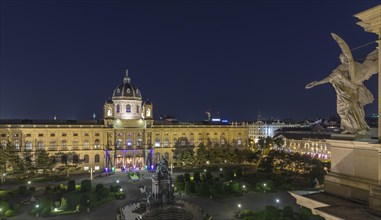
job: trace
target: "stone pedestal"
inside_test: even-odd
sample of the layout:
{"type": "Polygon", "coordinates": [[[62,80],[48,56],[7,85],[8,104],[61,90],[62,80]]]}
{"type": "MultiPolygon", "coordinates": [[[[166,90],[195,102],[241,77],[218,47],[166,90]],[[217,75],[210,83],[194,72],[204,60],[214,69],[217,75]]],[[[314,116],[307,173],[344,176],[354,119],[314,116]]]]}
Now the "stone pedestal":
{"type": "Polygon", "coordinates": [[[343,140],[326,140],[331,146],[331,171],[325,178],[325,192],[339,196],[348,199],[360,202],[369,205],[370,210],[381,214],[381,144],[374,142],[355,141],[343,140]]]}

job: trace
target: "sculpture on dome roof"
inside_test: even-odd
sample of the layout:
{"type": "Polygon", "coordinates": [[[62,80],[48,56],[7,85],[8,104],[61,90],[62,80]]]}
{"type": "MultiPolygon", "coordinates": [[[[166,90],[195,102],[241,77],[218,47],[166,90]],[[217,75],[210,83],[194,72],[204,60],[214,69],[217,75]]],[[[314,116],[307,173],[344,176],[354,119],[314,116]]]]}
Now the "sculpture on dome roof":
{"type": "Polygon", "coordinates": [[[344,40],[332,32],[332,35],[342,50],[340,57],[341,64],[336,68],[332,72],[329,76],[319,81],[314,81],[306,85],[305,88],[309,89],[315,86],[330,82],[336,91],[337,99],[337,112],[341,119],[341,125],[342,133],[360,135],[367,135],[370,129],[365,120],[364,106],[373,102],[374,98],[369,89],[364,86],[363,82],[369,79],[372,75],[377,73],[378,58],[377,49],[367,55],[366,60],[362,63],[356,62],[353,58],[351,51],[349,47],[344,40]]]}

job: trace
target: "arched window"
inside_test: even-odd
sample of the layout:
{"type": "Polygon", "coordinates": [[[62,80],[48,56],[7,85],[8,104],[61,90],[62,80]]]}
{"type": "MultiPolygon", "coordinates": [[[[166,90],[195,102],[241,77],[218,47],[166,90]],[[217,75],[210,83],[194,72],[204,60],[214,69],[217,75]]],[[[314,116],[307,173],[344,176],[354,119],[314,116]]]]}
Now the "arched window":
{"type": "Polygon", "coordinates": [[[167,137],[164,141],[163,145],[165,146],[163,147],[169,147],[169,140],[167,137]]]}
{"type": "Polygon", "coordinates": [[[136,112],[139,113],[140,106],[138,104],[136,107],[136,112]]]}
{"type": "Polygon", "coordinates": [[[142,139],[138,139],[136,145],[138,146],[136,147],[141,147],[142,145],[142,139]]]}
{"type": "Polygon", "coordinates": [[[5,140],[2,140],[1,142],[1,146],[4,147],[6,147],[7,143],[5,140]]]}
{"type": "Polygon", "coordinates": [[[73,149],[78,149],[79,144],[78,140],[74,140],[73,143],[73,149]]]}
{"type": "Polygon", "coordinates": [[[221,138],[220,143],[221,145],[225,145],[226,143],[226,142],[225,138],[221,138]]]}
{"type": "Polygon", "coordinates": [[[90,141],[86,140],[84,142],[83,148],[84,146],[84,149],[88,149],[89,147],[89,142],[90,141]]]}
{"type": "Polygon", "coordinates": [[[15,140],[13,143],[15,147],[16,150],[20,150],[20,144],[19,140],[15,140]]]}
{"type": "Polygon", "coordinates": [[[79,159],[78,155],[73,155],[73,163],[79,163],[79,159]]]}
{"type": "Polygon", "coordinates": [[[131,111],[131,105],[127,104],[126,107],[126,113],[130,113],[131,111]]]}
{"type": "Polygon", "coordinates": [[[156,162],[159,162],[161,158],[160,157],[160,153],[158,151],[156,154],[156,162]]]}
{"type": "Polygon", "coordinates": [[[190,143],[190,146],[194,146],[195,145],[194,140],[194,138],[190,138],[189,143],[190,141],[189,145],[190,143]]]}
{"type": "Polygon", "coordinates": [[[38,140],[37,145],[38,150],[40,150],[44,149],[44,142],[43,141],[39,141],[38,140]]]}
{"type": "Polygon", "coordinates": [[[66,155],[62,155],[61,158],[61,163],[65,163],[66,165],[67,161],[67,156],[66,155]]]}
{"type": "Polygon", "coordinates": [[[122,139],[121,141],[121,139],[117,139],[116,144],[116,148],[121,148],[122,139]]]}
{"type": "Polygon", "coordinates": [[[119,103],[116,107],[116,112],[119,113],[120,113],[120,107],[119,103]]]}
{"type": "Polygon", "coordinates": [[[155,141],[154,147],[155,146],[156,147],[160,147],[160,140],[158,137],[155,141]]]}
{"type": "Polygon", "coordinates": [[[99,154],[96,154],[94,158],[94,163],[99,163],[100,162],[100,158],[99,154]]]}
{"type": "Polygon", "coordinates": [[[96,149],[100,148],[100,143],[99,139],[96,139],[94,142],[94,148],[96,149]]]}
{"type": "Polygon", "coordinates": [[[89,163],[89,157],[90,156],[86,155],[84,157],[84,163],[89,163]]]}
{"type": "Polygon", "coordinates": [[[180,143],[181,146],[185,146],[186,144],[186,142],[183,138],[180,143]]]}
{"type": "Polygon", "coordinates": [[[62,149],[66,149],[67,147],[67,141],[66,140],[62,140],[61,143],[61,147],[62,149]]]}
{"type": "Polygon", "coordinates": [[[51,142],[50,140],[49,147],[51,150],[55,150],[56,148],[56,141],[52,140],[51,142]]]}
{"type": "Polygon", "coordinates": [[[132,146],[132,140],[130,139],[128,139],[126,143],[127,146],[130,147],[132,146]]]}
{"type": "Polygon", "coordinates": [[[165,152],[165,156],[164,156],[166,160],[169,160],[169,153],[167,152],[165,152]]]}
{"type": "Polygon", "coordinates": [[[26,141],[25,146],[25,150],[32,150],[32,142],[30,141],[26,141]]]}

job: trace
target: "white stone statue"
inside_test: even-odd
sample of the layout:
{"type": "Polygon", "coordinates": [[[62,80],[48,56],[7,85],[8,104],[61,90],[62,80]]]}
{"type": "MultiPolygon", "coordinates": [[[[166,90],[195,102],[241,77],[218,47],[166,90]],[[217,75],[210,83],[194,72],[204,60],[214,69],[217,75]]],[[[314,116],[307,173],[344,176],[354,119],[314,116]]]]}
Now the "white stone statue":
{"type": "Polygon", "coordinates": [[[314,81],[305,86],[306,90],[318,85],[330,82],[335,89],[337,97],[337,112],[341,119],[341,125],[342,133],[361,135],[367,135],[370,129],[365,120],[364,106],[373,102],[374,98],[370,91],[364,86],[363,81],[368,80],[372,75],[377,73],[378,55],[377,50],[374,51],[368,54],[364,62],[360,63],[354,61],[351,51],[345,41],[336,34],[332,33],[333,38],[337,41],[343,53],[340,56],[341,64],[335,69],[332,72],[329,76],[319,81],[314,81]]]}

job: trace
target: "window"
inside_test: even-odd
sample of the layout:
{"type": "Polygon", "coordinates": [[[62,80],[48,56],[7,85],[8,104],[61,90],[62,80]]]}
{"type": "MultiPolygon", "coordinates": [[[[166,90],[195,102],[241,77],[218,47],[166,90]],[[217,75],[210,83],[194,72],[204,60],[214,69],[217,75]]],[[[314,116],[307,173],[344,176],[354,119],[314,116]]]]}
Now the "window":
{"type": "Polygon", "coordinates": [[[237,142],[238,145],[241,145],[242,144],[242,140],[239,138],[237,142]]]}
{"type": "Polygon", "coordinates": [[[78,155],[73,155],[73,163],[79,163],[79,159],[78,155]]]}
{"type": "Polygon", "coordinates": [[[116,107],[116,112],[119,113],[120,113],[120,107],[119,103],[116,107]]]}
{"type": "Polygon", "coordinates": [[[52,140],[51,142],[50,140],[49,147],[51,149],[55,149],[56,147],[56,141],[52,140]]]}
{"type": "Polygon", "coordinates": [[[66,137],[68,135],[66,133],[62,133],[62,137],[66,137]]]}
{"type": "Polygon", "coordinates": [[[19,134],[15,134],[12,136],[16,137],[19,137],[19,134]]]}
{"type": "Polygon", "coordinates": [[[50,137],[55,137],[55,135],[56,134],[52,133],[51,132],[50,137]]]}
{"type": "Polygon", "coordinates": [[[169,147],[169,139],[165,139],[164,142],[164,147],[169,147]]]}
{"type": "Polygon", "coordinates": [[[37,145],[38,150],[40,150],[44,149],[44,145],[43,141],[39,141],[38,140],[37,145]]]}
{"type": "Polygon", "coordinates": [[[127,90],[127,93],[130,93],[131,92],[129,88],[127,88],[126,92],[127,90]]]}
{"type": "Polygon", "coordinates": [[[132,140],[130,139],[128,139],[126,143],[127,146],[130,147],[132,146],[132,140]]]}
{"type": "Polygon", "coordinates": [[[67,149],[67,141],[66,140],[62,140],[61,143],[61,148],[63,149],[67,149]]]}
{"type": "Polygon", "coordinates": [[[142,147],[142,139],[138,139],[136,144],[138,148],[139,147],[142,147]]]}
{"type": "Polygon", "coordinates": [[[78,136],[78,133],[74,133],[73,136],[78,136]]]}
{"type": "Polygon", "coordinates": [[[31,137],[31,134],[26,134],[26,137],[31,137]]]}
{"type": "Polygon", "coordinates": [[[99,133],[95,133],[95,136],[99,136],[99,133]]]}
{"type": "Polygon", "coordinates": [[[89,133],[85,133],[84,136],[89,136],[89,133]]]}
{"type": "Polygon", "coordinates": [[[90,156],[86,155],[84,157],[84,163],[89,163],[89,157],[90,156]]]}
{"type": "Polygon", "coordinates": [[[190,138],[190,145],[193,146],[194,146],[194,138],[190,138]]]}
{"type": "Polygon", "coordinates": [[[126,107],[126,113],[130,113],[131,111],[131,105],[127,104],[126,107]]]}
{"type": "Polygon", "coordinates": [[[154,147],[155,146],[156,147],[160,147],[160,140],[158,137],[155,141],[154,147]]]}
{"type": "Polygon", "coordinates": [[[45,135],[41,134],[38,134],[39,137],[43,137],[45,135]]]}
{"type": "Polygon", "coordinates": [[[1,134],[1,137],[6,137],[6,134],[1,134]]]}
{"type": "Polygon", "coordinates": [[[32,142],[30,141],[26,141],[25,146],[25,150],[32,150],[32,142]]]}
{"type": "Polygon", "coordinates": [[[73,148],[76,149],[78,148],[79,144],[78,140],[74,140],[73,143],[73,148]]]}
{"type": "Polygon", "coordinates": [[[186,141],[185,140],[181,140],[180,144],[181,146],[185,146],[186,145],[186,141]]]}
{"type": "Polygon", "coordinates": [[[7,145],[7,142],[4,140],[1,141],[1,146],[4,147],[7,145]]]}
{"type": "Polygon", "coordinates": [[[100,148],[100,142],[97,138],[94,142],[94,147],[95,149],[100,148]]]}
{"type": "Polygon", "coordinates": [[[136,107],[136,112],[139,113],[139,110],[140,108],[138,104],[136,107]]]}
{"type": "Polygon", "coordinates": [[[84,149],[88,149],[89,147],[89,142],[90,141],[86,140],[84,142],[83,148],[84,146],[84,149]]]}
{"type": "Polygon", "coordinates": [[[121,141],[121,139],[117,139],[116,144],[116,148],[121,148],[122,139],[121,141]]]}
{"type": "Polygon", "coordinates": [[[220,144],[223,145],[227,144],[226,143],[225,139],[223,138],[221,138],[220,144]]]}
{"type": "Polygon", "coordinates": [[[13,144],[14,144],[16,150],[20,150],[20,144],[19,140],[15,140],[13,144]]]}
{"type": "Polygon", "coordinates": [[[166,151],[164,155],[166,156],[164,156],[166,160],[169,160],[169,153],[167,152],[166,151]]]}
{"type": "Polygon", "coordinates": [[[99,163],[100,162],[100,158],[99,154],[96,154],[94,158],[94,163],[99,163]]]}
{"type": "Polygon", "coordinates": [[[65,155],[61,156],[61,163],[62,163],[66,164],[67,162],[67,157],[68,156],[65,155]]]}

